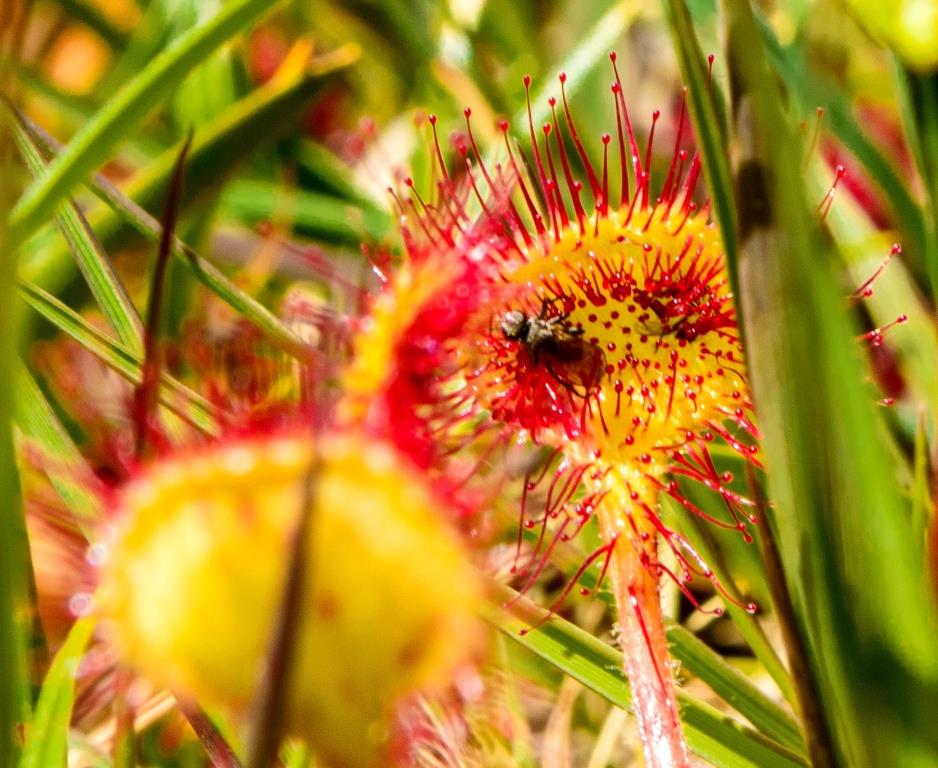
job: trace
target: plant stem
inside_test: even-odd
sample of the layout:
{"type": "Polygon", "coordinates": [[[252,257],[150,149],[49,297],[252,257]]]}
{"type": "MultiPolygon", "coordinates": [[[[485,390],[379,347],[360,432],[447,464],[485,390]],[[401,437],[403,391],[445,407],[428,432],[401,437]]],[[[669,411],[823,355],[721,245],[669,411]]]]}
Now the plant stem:
{"type": "Polygon", "coordinates": [[[806,650],[799,632],[796,617],[785,578],[783,566],[772,528],[772,518],[768,513],[764,492],[751,466],[746,465],[747,484],[759,519],[765,521],[758,538],[774,609],[779,623],[787,655],[805,738],[806,751],[814,768],[833,768],[836,764],[830,735],[820,702],[817,682],[807,661],[806,650]]]}
{"type": "Polygon", "coordinates": [[[197,704],[181,696],[177,696],[177,705],[199,739],[213,768],[241,768],[241,764],[230,746],[211,720],[197,704]]]}
{"type": "Polygon", "coordinates": [[[648,768],[690,768],[688,752],[678,716],[678,705],[671,675],[665,628],[660,606],[657,577],[643,564],[643,553],[654,559],[657,535],[654,529],[647,521],[634,519],[639,535],[646,537],[638,544],[621,534],[616,523],[622,512],[602,514],[601,527],[605,541],[615,539],[609,571],[616,603],[620,632],[618,640],[624,654],[624,667],[632,689],[634,710],[648,768]]]}
{"type": "MultiPolygon", "coordinates": [[[[30,586],[34,583],[20,490],[13,439],[14,382],[8,372],[14,369],[20,337],[20,310],[14,297],[16,269],[18,254],[10,239],[6,212],[15,199],[23,180],[14,163],[14,145],[10,126],[4,120],[0,125],[0,211],[5,212],[0,217],[0,373],[0,468],[0,492],[3,500],[0,506],[0,668],[4,682],[0,689],[0,768],[11,768],[18,763],[25,724],[30,719],[28,678],[25,653],[34,606],[30,606],[30,586]]],[[[0,12],[0,88],[7,89],[17,57],[8,55],[18,53],[26,12],[25,8],[22,14],[0,12]]]]}
{"type": "Polygon", "coordinates": [[[316,455],[307,474],[305,492],[292,539],[289,544],[289,560],[280,609],[273,631],[259,690],[255,700],[246,761],[247,768],[266,768],[273,764],[283,732],[283,722],[290,690],[291,674],[296,648],[296,637],[302,615],[301,602],[304,592],[310,588],[307,575],[308,555],[311,550],[310,527],[313,523],[316,492],[320,470],[320,458],[316,455]]]}

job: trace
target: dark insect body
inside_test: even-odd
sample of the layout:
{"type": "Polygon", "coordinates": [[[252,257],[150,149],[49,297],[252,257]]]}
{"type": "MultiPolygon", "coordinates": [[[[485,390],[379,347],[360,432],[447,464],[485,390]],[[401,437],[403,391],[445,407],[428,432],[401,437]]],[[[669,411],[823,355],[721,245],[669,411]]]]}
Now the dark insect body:
{"type": "Polygon", "coordinates": [[[511,310],[504,313],[500,320],[500,327],[505,339],[519,342],[526,350],[532,365],[541,366],[558,382],[576,394],[585,398],[599,385],[605,370],[605,358],[601,349],[583,338],[584,330],[566,321],[568,314],[548,315],[551,301],[544,299],[540,313],[535,317],[518,310],[511,310]]]}

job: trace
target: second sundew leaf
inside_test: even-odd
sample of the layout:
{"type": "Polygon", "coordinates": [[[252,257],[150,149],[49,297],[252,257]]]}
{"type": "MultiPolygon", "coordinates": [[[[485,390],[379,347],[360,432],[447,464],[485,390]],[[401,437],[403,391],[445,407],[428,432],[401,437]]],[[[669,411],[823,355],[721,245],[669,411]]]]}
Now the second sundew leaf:
{"type": "Polygon", "coordinates": [[[66,765],[69,723],[75,695],[75,682],[79,663],[94,630],[96,619],[92,617],[83,617],[76,621],[54,659],[43,683],[33,720],[26,737],[26,745],[18,768],[49,768],[66,765]]]}
{"type": "Polygon", "coordinates": [[[819,247],[816,222],[805,194],[800,143],[782,108],[780,89],[769,68],[750,3],[734,0],[726,4],[733,82],[742,89],[733,96],[741,161],[736,176],[740,229],[740,269],[749,374],[758,408],[772,504],[768,514],[815,686],[805,687],[803,702],[819,701],[823,718],[806,722],[808,750],[817,765],[923,765],[922,756],[938,749],[934,723],[938,718],[938,662],[932,641],[938,632],[934,603],[916,556],[916,540],[896,478],[898,468],[883,439],[884,426],[874,403],[877,394],[865,382],[858,347],[829,255],[819,247]]]}
{"type": "MultiPolygon", "coordinates": [[[[99,307],[120,341],[132,350],[140,352],[142,327],[136,310],[111,265],[109,258],[94,236],[83,214],[74,202],[70,200],[61,205],[56,215],[56,220],[99,307]]],[[[45,170],[45,163],[41,152],[16,114],[4,101],[3,106],[8,118],[15,121],[15,136],[22,155],[33,178],[39,178],[45,170]]]]}
{"type": "Polygon", "coordinates": [[[70,142],[68,146],[50,165],[47,172],[28,189],[14,207],[10,215],[10,238],[15,243],[21,243],[40,225],[84,178],[109,156],[115,144],[123,138],[195,67],[227,40],[241,32],[272,7],[270,0],[230,0],[206,23],[192,28],[177,38],[107,102],[70,142]]]}

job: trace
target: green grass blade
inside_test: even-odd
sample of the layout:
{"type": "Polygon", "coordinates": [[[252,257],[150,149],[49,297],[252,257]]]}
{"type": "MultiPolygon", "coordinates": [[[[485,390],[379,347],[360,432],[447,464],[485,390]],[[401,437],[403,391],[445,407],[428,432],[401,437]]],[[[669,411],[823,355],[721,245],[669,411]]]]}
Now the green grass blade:
{"type": "MultiPolygon", "coordinates": [[[[18,252],[9,239],[6,217],[0,215],[0,352],[0,637],[0,768],[13,768],[21,750],[20,728],[31,716],[31,690],[29,673],[30,651],[36,647],[33,622],[38,614],[35,607],[31,558],[24,516],[14,442],[15,394],[14,372],[21,342],[21,308],[15,298],[15,277],[18,252]]],[[[0,211],[7,211],[25,174],[15,162],[15,149],[11,134],[0,121],[0,211]]],[[[4,73],[4,63],[0,56],[0,80],[4,73]]]]}
{"type": "Polygon", "coordinates": [[[138,313],[112,268],[108,257],[92,232],[86,219],[74,202],[69,202],[61,207],[56,219],[86,280],[99,308],[111,326],[119,340],[129,348],[136,350],[141,346],[141,323],[138,313]]]}
{"type": "MultiPolygon", "coordinates": [[[[904,259],[895,258],[873,284],[873,294],[863,300],[863,306],[875,326],[882,327],[893,322],[900,313],[906,315],[907,321],[890,329],[886,336],[886,344],[899,358],[910,395],[909,399],[928,411],[931,425],[938,423],[938,404],[934,395],[938,388],[938,332],[932,318],[933,310],[922,295],[904,259]]],[[[861,206],[849,194],[838,197],[828,213],[825,222],[849,273],[849,286],[859,286],[872,276],[891,250],[895,233],[878,230],[861,206]]],[[[809,178],[813,197],[821,199],[831,183],[831,171],[816,164],[809,178]]],[[[917,426],[918,413],[901,414],[908,438],[912,437],[917,426]]],[[[897,410],[904,407],[901,402],[897,410]]]]}
{"type": "MultiPolygon", "coordinates": [[[[99,307],[120,341],[129,348],[139,352],[141,346],[142,326],[137,312],[113,270],[109,259],[92,233],[84,216],[74,202],[68,201],[59,207],[56,220],[99,307]]],[[[16,120],[15,135],[19,149],[33,178],[41,177],[46,164],[38,147],[34,144],[22,123],[18,119],[10,106],[4,102],[9,117],[16,120]]]]}
{"type": "Polygon", "coordinates": [[[938,76],[933,73],[919,73],[904,69],[896,62],[895,67],[895,78],[900,98],[900,110],[905,134],[925,189],[924,224],[926,232],[925,252],[920,255],[925,261],[931,283],[933,301],[938,299],[938,76]]]}
{"type": "Polygon", "coordinates": [[[53,111],[59,123],[64,128],[76,128],[88,120],[95,110],[95,103],[86,96],[79,96],[63,92],[45,79],[41,73],[25,64],[21,64],[17,74],[19,84],[32,100],[44,109],[53,111]]]}
{"type": "MultiPolygon", "coordinates": [[[[542,619],[544,611],[506,587],[493,586],[495,597],[501,602],[512,600],[510,606],[493,606],[486,613],[485,618],[507,637],[527,648],[564,673],[571,676],[614,705],[627,710],[631,704],[631,694],[624,674],[622,656],[617,650],[587,632],[556,616],[535,630],[522,633],[542,619]]],[[[807,765],[802,758],[723,714],[683,693],[678,693],[680,713],[690,749],[705,759],[724,768],[790,768],[807,765]]]]}
{"type": "Polygon", "coordinates": [[[95,93],[104,96],[117,91],[153,60],[169,39],[169,15],[172,11],[173,3],[161,2],[138,3],[141,12],[136,20],[133,31],[126,44],[114,57],[108,69],[95,85],[95,93]]]}
{"type": "Polygon", "coordinates": [[[311,140],[305,139],[298,142],[296,148],[296,160],[303,174],[310,179],[310,186],[363,208],[387,212],[391,201],[386,196],[377,201],[364,193],[354,181],[354,169],[323,145],[311,140]]]}
{"type": "Polygon", "coordinates": [[[913,464],[914,472],[912,489],[911,522],[912,530],[925,532],[925,536],[920,538],[920,546],[924,546],[927,534],[935,514],[929,486],[929,463],[927,434],[923,417],[919,422],[918,428],[915,435],[913,464]]]}
{"type": "Polygon", "coordinates": [[[299,232],[314,239],[351,246],[383,239],[391,230],[392,218],[389,214],[373,209],[365,209],[325,195],[288,188],[265,181],[238,180],[232,183],[223,193],[221,207],[225,213],[250,225],[273,218],[279,221],[289,222],[299,232]]]}
{"type": "Polygon", "coordinates": [[[52,466],[42,468],[48,472],[50,482],[79,522],[95,520],[100,510],[100,503],[96,496],[82,485],[82,478],[91,477],[93,473],[50,405],[42,391],[23,363],[19,361],[16,370],[16,426],[24,437],[36,443],[52,466]]]}
{"type": "MultiPolygon", "coordinates": [[[[179,131],[187,131],[190,126],[204,124],[220,113],[237,100],[238,87],[235,75],[235,56],[229,47],[223,47],[195,68],[177,88],[171,99],[172,120],[179,131]]],[[[223,4],[223,0],[176,0],[167,6],[171,14],[169,20],[169,40],[193,26],[206,21],[216,14],[223,4]]]]}
{"type": "MultiPolygon", "coordinates": [[[[769,642],[756,618],[737,604],[746,602],[735,585],[733,578],[727,571],[718,553],[712,544],[706,524],[691,513],[685,513],[674,501],[664,499],[665,506],[672,511],[680,521],[680,530],[688,539],[695,550],[707,564],[732,600],[724,601],[727,612],[752,651],[768,673],[776,683],[786,700],[793,703],[794,697],[791,681],[784,665],[769,642]]],[[[692,496],[692,501],[702,507],[707,501],[692,496]]]]}
{"type": "MultiPolygon", "coordinates": [[[[539,126],[550,119],[550,108],[548,104],[548,96],[555,94],[558,89],[558,77],[562,72],[568,75],[567,92],[568,98],[576,93],[577,85],[587,82],[589,73],[603,61],[642,12],[642,3],[637,0],[627,0],[612,6],[590,29],[562,63],[539,81],[543,83],[532,97],[532,118],[535,126],[539,126]]],[[[512,132],[525,145],[528,141],[528,114],[526,108],[521,108],[511,119],[512,132]]]]}
{"type": "MultiPolygon", "coordinates": [[[[312,61],[305,70],[257,89],[225,110],[209,123],[198,127],[194,135],[187,175],[189,180],[183,201],[185,206],[199,198],[206,199],[254,149],[275,139],[294,124],[305,103],[335,74],[357,60],[359,50],[354,46],[345,46],[312,61]]],[[[179,147],[172,145],[129,179],[120,192],[100,175],[93,176],[89,183],[92,189],[106,204],[89,213],[89,222],[98,239],[106,246],[122,234],[126,225],[150,237],[151,229],[141,229],[138,210],[157,211],[165,197],[179,147]]],[[[24,260],[20,273],[22,277],[56,293],[68,255],[63,243],[54,241],[24,260]]],[[[34,124],[29,125],[34,142],[45,147],[47,152],[54,155],[65,150],[34,124]]]]}
{"type": "Polygon", "coordinates": [[[68,729],[75,693],[75,679],[78,665],[94,629],[96,620],[92,617],[83,617],[76,621],[62,646],[56,654],[43,683],[33,720],[28,731],[26,744],[19,768],[63,768],[67,765],[68,729]]]}
{"type": "MultiPolygon", "coordinates": [[[[704,173],[708,182],[713,211],[721,232],[726,260],[735,264],[737,257],[736,232],[736,214],[733,202],[733,189],[728,157],[724,107],[715,83],[711,83],[707,66],[697,40],[685,0],[664,0],[665,12],[683,78],[688,88],[689,109],[695,132],[695,137],[702,157],[704,173]]],[[[733,283],[733,292],[738,296],[738,285],[733,283]]]]}
{"type": "MultiPolygon", "coordinates": [[[[672,656],[690,672],[703,680],[734,709],[739,704],[748,710],[736,709],[760,729],[765,725],[769,730],[763,732],[772,739],[776,731],[785,735],[779,742],[784,743],[802,753],[804,749],[798,727],[788,715],[770,700],[743,675],[726,673],[728,665],[716,654],[709,656],[702,654],[697,646],[683,640],[689,635],[688,630],[674,624],[667,631],[672,656]]],[[[774,664],[784,686],[790,689],[791,683],[787,673],[753,616],[739,608],[740,618],[731,613],[741,632],[753,648],[758,648],[767,670],[774,664]]],[[[683,524],[680,529],[688,538],[731,596],[738,601],[742,599],[708,539],[698,542],[695,532],[689,531],[683,524]]],[[[584,554],[571,544],[560,542],[554,549],[552,560],[567,574],[577,571],[584,554]]],[[[596,573],[590,569],[579,576],[580,585],[590,590],[596,590],[596,573]]],[[[537,539],[536,531],[523,531],[524,536],[532,545],[537,539]]],[[[600,590],[599,597],[611,602],[611,598],[605,590],[600,590]]],[[[694,503],[704,505],[707,501],[692,497],[694,503]]],[[[673,503],[668,503],[667,510],[677,513],[673,503]]]]}
{"type": "Polygon", "coordinates": [[[740,229],[740,271],[749,373],[759,415],[773,506],[768,513],[826,723],[808,723],[809,754],[817,766],[919,765],[922,754],[938,753],[938,657],[933,650],[938,624],[906,503],[896,483],[899,467],[890,451],[874,391],[865,382],[860,350],[848,318],[830,255],[821,249],[802,175],[802,147],[786,113],[778,84],[772,75],[749,2],[734,0],[726,3],[733,81],[742,89],[733,96],[741,160],[736,179],[740,229]]]}
{"type": "Polygon", "coordinates": [[[184,33],[171,43],[142,71],[115,94],[77,134],[62,153],[53,160],[44,176],[29,187],[14,207],[10,215],[10,241],[19,244],[48,218],[77,184],[108,158],[116,144],[138,125],[152,108],[169,95],[185,76],[222,44],[246,28],[272,7],[270,0],[229,0],[211,20],[184,33]]]}
{"type": "MultiPolygon", "coordinates": [[[[330,78],[356,61],[359,55],[357,47],[349,45],[313,60],[305,70],[257,89],[222,112],[212,121],[197,128],[193,140],[187,176],[191,181],[187,186],[191,188],[183,201],[189,201],[213,192],[253,150],[276,139],[294,125],[304,105],[329,82],[330,78]]],[[[145,168],[133,176],[124,187],[123,193],[145,209],[152,209],[163,200],[179,147],[170,147],[145,168]]],[[[109,224],[120,219],[112,214],[109,218],[100,220],[94,215],[91,220],[104,241],[113,229],[109,224]]]]}
{"type": "MultiPolygon", "coordinates": [[[[294,334],[268,309],[238,287],[214,265],[202,258],[188,245],[176,238],[173,245],[173,254],[184,262],[204,285],[225,301],[243,317],[265,332],[269,340],[285,351],[304,360],[308,353],[307,345],[294,334]]],[[[109,196],[124,218],[149,239],[158,241],[162,228],[156,219],[125,196],[103,177],[97,176],[94,183],[96,189],[109,196]]]]}
{"type": "Polygon", "coordinates": [[[823,107],[825,122],[833,133],[862,165],[869,177],[881,188],[893,211],[898,225],[904,233],[909,250],[915,259],[916,277],[922,285],[938,286],[938,261],[935,257],[934,244],[929,240],[922,210],[911,195],[909,188],[896,169],[864,133],[854,117],[853,103],[842,91],[816,72],[810,70],[799,49],[795,46],[785,47],[778,42],[768,25],[760,23],[759,28],[768,58],[773,70],[782,80],[793,96],[800,114],[807,119],[812,119],[818,107],[823,107]]]}
{"type": "MultiPolygon", "coordinates": [[[[244,151],[271,136],[270,123],[288,120],[324,76],[350,64],[357,54],[356,49],[346,47],[318,59],[308,72],[296,79],[259,91],[235,105],[215,122],[197,132],[193,141],[190,168],[193,175],[188,187],[198,190],[214,184],[227,173],[244,151]]],[[[126,224],[150,240],[159,240],[161,225],[133,196],[152,206],[156,205],[165,190],[175,150],[170,149],[128,184],[129,197],[100,174],[95,174],[89,181],[90,188],[109,206],[89,215],[90,227],[105,244],[126,224]]],[[[215,293],[246,319],[264,332],[270,341],[293,356],[303,359],[308,355],[308,347],[268,309],[238,287],[218,269],[177,238],[174,242],[173,252],[204,286],[215,293]]],[[[20,278],[43,285],[61,279],[61,270],[69,259],[66,250],[52,247],[36,255],[21,268],[20,278]]],[[[62,146],[29,119],[23,119],[33,141],[49,155],[58,152],[62,146]]]]}
{"type": "MultiPolygon", "coordinates": [[[[142,362],[140,357],[96,329],[63,303],[38,287],[27,283],[20,283],[20,295],[28,305],[60,331],[70,337],[131,383],[138,384],[141,379],[142,362]]],[[[182,419],[206,434],[216,434],[218,429],[218,410],[204,398],[168,375],[162,374],[159,401],[182,419]]]]}
{"type": "Polygon", "coordinates": [[[670,625],[667,630],[668,643],[673,656],[681,661],[682,666],[703,681],[728,704],[745,717],[763,734],[794,753],[804,755],[805,748],[800,729],[794,718],[767,696],[747,678],[688,630],[679,625],[670,625]]]}
{"type": "Polygon", "coordinates": [[[298,742],[289,742],[282,747],[280,758],[285,768],[309,768],[311,757],[308,749],[305,744],[298,742]]]}
{"type": "MultiPolygon", "coordinates": [[[[5,217],[0,216],[0,307],[0,499],[0,648],[0,674],[4,678],[0,690],[0,768],[14,768],[19,753],[18,726],[28,719],[28,703],[29,689],[25,651],[29,621],[24,622],[23,617],[32,615],[28,605],[30,574],[30,557],[21,502],[13,441],[14,382],[10,373],[16,364],[20,313],[14,297],[15,275],[17,251],[9,241],[5,217]]],[[[0,210],[7,210],[20,175],[13,161],[13,147],[9,132],[0,130],[0,210]]]]}
{"type": "Polygon", "coordinates": [[[100,36],[111,48],[120,50],[127,44],[128,34],[114,25],[108,17],[104,14],[95,5],[84,0],[54,0],[71,20],[79,22],[87,26],[100,36]]]}
{"type": "MultiPolygon", "coordinates": [[[[34,113],[54,116],[56,129],[68,135],[73,135],[90,120],[100,106],[100,102],[86,95],[82,96],[64,92],[45,79],[43,73],[23,65],[17,73],[18,82],[29,102],[34,113]]],[[[165,147],[165,130],[157,130],[152,134],[135,131],[122,142],[112,161],[118,164],[139,165],[158,155],[165,147]]],[[[44,160],[51,159],[52,153],[45,151],[44,160]]],[[[104,89],[105,95],[114,91],[104,89]]],[[[20,121],[27,119],[20,113],[20,121]]]]}

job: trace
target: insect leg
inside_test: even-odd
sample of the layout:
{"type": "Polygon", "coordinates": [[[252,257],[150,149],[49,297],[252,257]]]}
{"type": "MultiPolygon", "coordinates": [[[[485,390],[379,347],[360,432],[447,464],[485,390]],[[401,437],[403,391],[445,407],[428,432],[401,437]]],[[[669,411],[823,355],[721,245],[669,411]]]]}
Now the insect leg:
{"type": "Polygon", "coordinates": [[[577,396],[581,398],[586,399],[589,395],[589,390],[585,390],[581,392],[572,384],[564,379],[555,372],[550,362],[545,361],[544,367],[553,379],[577,396]]]}
{"type": "MultiPolygon", "coordinates": [[[[547,319],[547,309],[558,302],[561,302],[563,308],[564,297],[560,296],[556,296],[552,298],[543,297],[542,304],[538,319],[543,320],[547,319]]],[[[565,312],[560,312],[556,317],[563,319],[569,314],[565,312]]]]}

